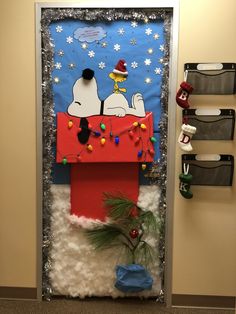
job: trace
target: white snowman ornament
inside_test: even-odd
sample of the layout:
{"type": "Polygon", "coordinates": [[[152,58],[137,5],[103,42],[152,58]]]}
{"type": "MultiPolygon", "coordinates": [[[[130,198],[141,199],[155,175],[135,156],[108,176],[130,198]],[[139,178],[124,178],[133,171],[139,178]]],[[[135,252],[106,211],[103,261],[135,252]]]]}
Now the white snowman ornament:
{"type": "Polygon", "coordinates": [[[119,60],[113,72],[109,74],[109,77],[114,80],[114,89],[112,94],[107,97],[104,101],[101,101],[98,96],[98,88],[96,80],[94,76],[94,71],[90,69],[83,70],[82,77],[78,79],[75,83],[73,87],[73,102],[69,105],[67,110],[69,115],[77,117],[87,117],[97,115],[104,115],[122,117],[126,115],[133,115],[139,117],[145,117],[145,110],[143,97],[141,93],[137,93],[133,94],[130,107],[127,100],[121,92],[125,92],[127,90],[118,87],[118,83],[126,80],[128,73],[126,69],[126,64],[124,60],[119,60]]]}

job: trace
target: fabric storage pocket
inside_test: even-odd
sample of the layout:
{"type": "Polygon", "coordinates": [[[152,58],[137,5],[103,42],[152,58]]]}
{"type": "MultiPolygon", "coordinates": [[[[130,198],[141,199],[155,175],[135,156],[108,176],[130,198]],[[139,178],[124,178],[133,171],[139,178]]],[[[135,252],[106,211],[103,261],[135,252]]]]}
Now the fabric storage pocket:
{"type": "Polygon", "coordinates": [[[221,186],[232,186],[233,177],[234,169],[234,158],[232,155],[214,154],[182,154],[182,171],[184,171],[184,164],[189,164],[189,172],[193,177],[190,185],[198,185],[221,186]]]}
{"type": "Polygon", "coordinates": [[[192,94],[219,94],[217,95],[224,94],[234,94],[236,91],[235,72],[236,74],[236,64],[234,63],[186,63],[184,68],[185,70],[185,74],[187,82],[192,85],[193,89],[192,94]]]}
{"type": "Polygon", "coordinates": [[[183,117],[183,121],[197,128],[197,132],[193,135],[192,140],[233,140],[234,136],[235,120],[235,109],[184,109],[182,112],[183,117]]]}

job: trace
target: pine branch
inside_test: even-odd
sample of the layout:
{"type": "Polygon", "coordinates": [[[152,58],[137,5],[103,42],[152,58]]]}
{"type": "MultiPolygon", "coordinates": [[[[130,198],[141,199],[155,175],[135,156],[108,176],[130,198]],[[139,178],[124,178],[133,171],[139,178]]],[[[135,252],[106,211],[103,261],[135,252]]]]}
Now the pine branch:
{"type": "Polygon", "coordinates": [[[160,229],[160,224],[156,217],[154,215],[151,211],[142,211],[141,216],[140,214],[140,219],[141,219],[145,227],[147,232],[158,232],[160,229]]]}
{"type": "Polygon", "coordinates": [[[156,255],[153,248],[145,241],[142,240],[139,244],[135,251],[135,259],[137,263],[143,264],[147,267],[149,263],[152,263],[154,259],[155,254],[156,255]]]}
{"type": "Polygon", "coordinates": [[[118,238],[120,237],[121,233],[121,229],[118,227],[114,225],[104,225],[104,226],[91,230],[86,230],[85,232],[91,244],[94,245],[95,249],[103,249],[108,248],[115,245],[121,244],[121,243],[118,238]]]}
{"type": "Polygon", "coordinates": [[[132,208],[136,207],[136,205],[134,202],[123,195],[122,194],[116,195],[115,195],[108,193],[104,193],[104,199],[105,207],[106,205],[109,209],[108,216],[114,220],[116,220],[115,221],[120,219],[129,217],[132,208]]]}

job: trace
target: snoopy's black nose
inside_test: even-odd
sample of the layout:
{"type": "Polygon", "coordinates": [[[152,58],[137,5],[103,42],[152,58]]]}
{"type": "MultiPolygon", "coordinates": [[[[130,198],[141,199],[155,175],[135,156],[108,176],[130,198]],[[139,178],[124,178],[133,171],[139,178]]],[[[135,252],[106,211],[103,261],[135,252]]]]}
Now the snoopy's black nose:
{"type": "Polygon", "coordinates": [[[91,80],[94,76],[94,71],[88,68],[87,68],[83,70],[82,73],[82,77],[87,80],[91,80]]]}

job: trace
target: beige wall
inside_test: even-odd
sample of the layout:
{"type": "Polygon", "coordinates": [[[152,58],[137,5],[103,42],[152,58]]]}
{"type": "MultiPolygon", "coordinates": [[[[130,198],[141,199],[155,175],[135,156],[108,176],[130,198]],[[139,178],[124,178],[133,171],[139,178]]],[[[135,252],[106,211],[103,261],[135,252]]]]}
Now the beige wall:
{"type": "MultiPolygon", "coordinates": [[[[174,215],[173,286],[173,293],[180,294],[194,294],[236,296],[236,192],[235,179],[233,187],[202,187],[192,186],[193,199],[187,201],[181,197],[178,191],[178,179],[176,176],[176,189],[174,215]]],[[[178,82],[183,81],[183,65],[187,62],[236,62],[236,39],[235,35],[236,25],[235,13],[236,9],[236,0],[200,0],[196,1],[180,0],[179,60],[178,65],[178,82]]],[[[230,108],[236,109],[236,96],[192,96],[190,99],[191,107],[230,108]]],[[[236,154],[236,146],[235,141],[211,142],[192,141],[195,153],[221,153],[236,154]]],[[[177,146],[176,173],[180,172],[180,156],[182,152],[177,146]]],[[[177,107],[177,127],[180,131],[181,119],[181,109],[177,107]]]]}
{"type": "MultiPolygon", "coordinates": [[[[1,50],[0,54],[1,76],[0,93],[1,97],[0,134],[1,152],[0,175],[1,180],[0,199],[0,286],[36,287],[36,111],[35,88],[35,61],[34,0],[1,0],[0,5],[0,28],[1,50]]],[[[236,249],[236,230],[235,226],[236,216],[235,203],[236,198],[235,187],[231,188],[213,188],[193,187],[194,199],[186,201],[179,196],[178,189],[178,181],[176,178],[176,189],[174,215],[173,293],[220,295],[236,295],[236,249]]],[[[183,77],[182,71],[184,62],[213,61],[236,61],[236,48],[235,37],[236,21],[234,15],[236,11],[236,0],[201,0],[195,1],[181,0],[180,15],[180,33],[178,70],[178,79],[180,83],[183,77]]],[[[235,153],[235,143],[228,142],[219,144],[194,143],[197,152],[212,152],[235,153]]],[[[191,101],[194,106],[215,105],[211,98],[199,97],[192,97],[191,101]]],[[[229,96],[221,98],[215,98],[217,106],[235,106],[235,97],[229,96]]],[[[180,171],[180,152],[177,147],[176,172],[180,171]]],[[[178,107],[177,130],[180,126],[180,111],[178,107]]]]}

